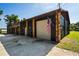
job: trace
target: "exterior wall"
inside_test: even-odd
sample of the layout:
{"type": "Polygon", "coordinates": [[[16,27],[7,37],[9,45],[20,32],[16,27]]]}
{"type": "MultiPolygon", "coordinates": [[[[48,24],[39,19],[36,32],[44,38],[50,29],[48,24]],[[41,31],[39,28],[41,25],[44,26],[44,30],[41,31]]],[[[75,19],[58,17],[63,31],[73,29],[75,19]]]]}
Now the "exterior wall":
{"type": "Polygon", "coordinates": [[[20,24],[20,35],[25,35],[25,31],[26,25],[26,21],[21,21],[20,24]]]}
{"type": "Polygon", "coordinates": [[[52,41],[56,42],[56,19],[55,15],[56,17],[55,13],[53,16],[52,14],[51,23],[51,41],[54,42],[52,41]]]}
{"type": "Polygon", "coordinates": [[[27,33],[28,29],[28,21],[26,21],[25,32],[25,36],[27,36],[27,35],[28,31],[27,33]]]}
{"type": "Polygon", "coordinates": [[[69,31],[69,26],[70,26],[69,22],[70,24],[68,13],[67,12],[59,11],[61,10],[57,11],[56,12],[56,42],[60,42],[60,41],[64,36],[68,35],[69,31]],[[64,25],[62,28],[61,21],[63,20],[63,24],[64,22],[63,26],[64,25]],[[62,19],[61,18],[61,14],[64,18],[65,19],[62,19]],[[66,23],[67,21],[67,25],[66,23]],[[62,31],[62,29],[63,29],[63,30],[62,31]]]}
{"type": "Polygon", "coordinates": [[[65,23],[65,26],[67,26],[67,30],[66,29],[67,33],[64,34],[67,35],[68,35],[70,31],[70,21],[68,12],[66,12],[65,15],[65,20],[67,21],[67,25],[65,23]]]}
{"type": "Polygon", "coordinates": [[[12,31],[12,26],[8,25],[7,26],[7,34],[14,34],[12,33],[13,29],[12,31]]]}
{"type": "Polygon", "coordinates": [[[62,38],[67,35],[68,35],[70,30],[69,31],[70,27],[70,24],[69,15],[67,11],[65,12],[63,12],[61,13],[64,18],[64,36],[62,38]]]}
{"type": "Polygon", "coordinates": [[[19,35],[20,35],[20,26],[17,26],[16,29],[16,34],[19,35]]]}
{"type": "Polygon", "coordinates": [[[31,20],[29,21],[28,22],[27,31],[27,35],[31,37],[33,37],[33,21],[31,20]]]}
{"type": "Polygon", "coordinates": [[[55,11],[53,11],[55,12],[48,15],[49,14],[45,14],[47,15],[43,14],[44,15],[46,16],[40,16],[37,18],[35,18],[23,21],[20,22],[20,31],[16,25],[16,27],[10,26],[12,27],[8,27],[8,33],[13,33],[11,34],[15,33],[13,34],[20,33],[20,35],[27,35],[34,38],[44,39],[53,41],[57,42],[61,42],[59,41],[65,36],[69,34],[69,29],[70,25],[69,16],[67,11],[63,11],[57,10],[55,11]],[[64,20],[64,28],[63,32],[64,36],[62,38],[61,30],[62,32],[61,27],[61,18],[60,20],[61,15],[63,15],[65,19],[64,20]],[[46,30],[48,24],[47,23],[48,20],[45,18],[50,17],[51,19],[50,31],[49,29],[50,32],[47,32],[47,28],[46,30]]]}
{"type": "Polygon", "coordinates": [[[48,24],[48,19],[44,19],[46,20],[41,20],[36,22],[36,33],[37,31],[36,35],[37,33],[37,38],[42,39],[51,40],[51,25],[50,25],[48,30],[48,26],[47,22],[48,24]]]}

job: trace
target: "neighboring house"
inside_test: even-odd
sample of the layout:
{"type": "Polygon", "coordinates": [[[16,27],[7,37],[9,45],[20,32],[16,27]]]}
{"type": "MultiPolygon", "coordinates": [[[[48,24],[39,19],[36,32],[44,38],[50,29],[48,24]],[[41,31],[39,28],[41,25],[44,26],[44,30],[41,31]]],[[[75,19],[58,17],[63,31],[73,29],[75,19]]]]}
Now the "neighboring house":
{"type": "MultiPolygon", "coordinates": [[[[52,40],[50,41],[60,42],[61,39],[68,34],[69,34],[70,29],[69,31],[70,23],[68,11],[60,9],[56,9],[56,10],[43,14],[30,18],[24,21],[21,21],[20,24],[20,29],[19,33],[21,33],[18,35],[27,35],[34,38],[46,40],[52,40]]],[[[9,29],[12,31],[12,35],[15,31],[15,35],[18,31],[18,29],[14,30],[16,29],[12,30],[14,29],[9,29]]],[[[13,26],[10,27],[13,28],[14,24],[13,26]]]]}
{"type": "Polygon", "coordinates": [[[9,35],[10,34],[14,34],[19,35],[20,33],[20,22],[16,22],[18,23],[12,24],[10,26],[9,25],[7,29],[9,30],[7,31],[9,35]]]}

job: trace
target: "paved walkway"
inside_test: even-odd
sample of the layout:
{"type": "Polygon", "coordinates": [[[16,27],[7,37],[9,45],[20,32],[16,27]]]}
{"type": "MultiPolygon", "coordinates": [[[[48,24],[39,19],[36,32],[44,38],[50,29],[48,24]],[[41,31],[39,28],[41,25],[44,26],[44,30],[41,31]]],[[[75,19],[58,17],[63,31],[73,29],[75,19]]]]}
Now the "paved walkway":
{"type": "Polygon", "coordinates": [[[8,56],[8,54],[5,49],[1,42],[0,43],[0,56],[8,56]]]}
{"type": "Polygon", "coordinates": [[[75,52],[70,51],[62,49],[61,49],[55,46],[57,45],[54,44],[49,43],[51,42],[45,41],[34,41],[34,39],[32,38],[27,37],[23,36],[18,36],[8,35],[4,36],[6,35],[0,35],[0,42],[1,40],[0,45],[0,56],[9,56],[7,55],[14,56],[79,56],[79,54],[75,52]]]}

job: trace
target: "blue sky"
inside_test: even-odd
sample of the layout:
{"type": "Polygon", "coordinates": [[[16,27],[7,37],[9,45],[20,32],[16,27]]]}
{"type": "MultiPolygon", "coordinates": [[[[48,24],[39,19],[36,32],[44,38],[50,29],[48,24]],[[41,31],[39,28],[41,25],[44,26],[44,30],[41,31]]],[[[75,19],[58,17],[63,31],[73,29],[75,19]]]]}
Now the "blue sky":
{"type": "MultiPolygon", "coordinates": [[[[3,15],[0,16],[1,19],[2,17],[2,20],[0,22],[0,28],[6,27],[6,25],[4,19],[3,19],[5,15],[9,15],[14,14],[18,15],[20,19],[25,18],[26,18],[26,19],[40,14],[54,10],[58,8],[58,7],[57,3],[50,3],[52,4],[48,3],[40,4],[36,3],[38,4],[34,3],[28,3],[24,4],[23,2],[23,4],[11,3],[0,3],[0,8],[3,9],[3,15]]],[[[69,14],[71,23],[75,23],[75,22],[79,21],[79,4],[77,3],[71,3],[73,4],[69,3],[70,4],[66,3],[62,3],[61,6],[62,8],[69,11],[69,14]]]]}

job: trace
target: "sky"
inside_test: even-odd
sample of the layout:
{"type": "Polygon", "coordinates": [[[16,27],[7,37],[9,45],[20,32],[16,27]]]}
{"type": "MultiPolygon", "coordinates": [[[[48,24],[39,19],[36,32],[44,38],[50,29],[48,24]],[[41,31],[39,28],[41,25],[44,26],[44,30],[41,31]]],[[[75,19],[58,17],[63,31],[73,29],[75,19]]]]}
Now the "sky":
{"type": "MultiPolygon", "coordinates": [[[[2,20],[0,22],[0,28],[6,27],[6,22],[5,24],[4,17],[5,15],[9,15],[14,14],[19,16],[19,19],[26,18],[27,19],[41,14],[54,10],[58,8],[58,4],[56,3],[41,3],[43,4],[37,3],[0,3],[0,7],[3,11],[3,15],[0,16],[0,17],[2,20]]],[[[79,4],[77,3],[62,3],[61,6],[61,8],[69,11],[70,22],[73,23],[75,23],[79,21],[79,17],[78,19],[79,15],[79,4]]]]}

